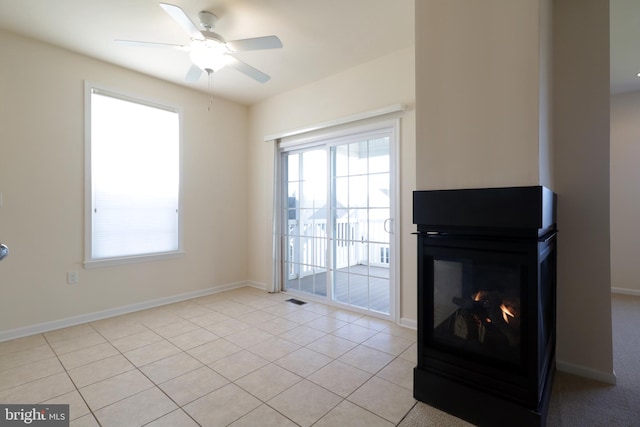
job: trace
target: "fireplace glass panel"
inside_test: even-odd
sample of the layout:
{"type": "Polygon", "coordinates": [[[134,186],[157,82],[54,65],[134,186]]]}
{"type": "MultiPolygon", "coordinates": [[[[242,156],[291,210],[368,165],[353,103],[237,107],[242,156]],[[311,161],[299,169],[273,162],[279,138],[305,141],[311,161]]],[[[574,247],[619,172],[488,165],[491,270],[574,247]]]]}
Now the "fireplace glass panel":
{"type": "Polygon", "coordinates": [[[433,267],[434,280],[433,295],[434,304],[433,321],[433,343],[436,347],[468,355],[470,353],[489,360],[502,363],[506,362],[520,366],[522,332],[521,319],[523,315],[521,305],[521,287],[524,266],[516,264],[484,262],[481,257],[448,259],[435,257],[433,267]]]}

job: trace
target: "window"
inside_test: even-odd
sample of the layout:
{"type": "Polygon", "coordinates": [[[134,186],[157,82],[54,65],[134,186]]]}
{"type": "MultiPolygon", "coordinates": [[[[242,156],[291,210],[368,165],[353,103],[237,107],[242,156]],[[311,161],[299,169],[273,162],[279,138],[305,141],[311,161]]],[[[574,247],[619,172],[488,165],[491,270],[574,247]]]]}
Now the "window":
{"type": "Polygon", "coordinates": [[[179,109],[133,98],[87,84],[86,137],[86,192],[86,224],[85,265],[89,266],[130,262],[175,255],[181,253],[180,159],[181,149],[180,113],[179,109]]]}

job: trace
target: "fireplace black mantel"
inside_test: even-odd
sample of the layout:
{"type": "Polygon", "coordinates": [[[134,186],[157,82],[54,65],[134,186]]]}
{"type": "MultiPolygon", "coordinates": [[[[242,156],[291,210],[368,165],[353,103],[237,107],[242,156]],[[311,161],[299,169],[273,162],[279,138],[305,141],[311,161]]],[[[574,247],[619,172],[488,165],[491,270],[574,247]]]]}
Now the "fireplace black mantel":
{"type": "Polygon", "coordinates": [[[556,195],[547,188],[536,186],[501,188],[424,191],[414,191],[414,222],[418,227],[418,359],[414,374],[414,398],[479,425],[496,426],[545,426],[555,366],[556,195]]]}

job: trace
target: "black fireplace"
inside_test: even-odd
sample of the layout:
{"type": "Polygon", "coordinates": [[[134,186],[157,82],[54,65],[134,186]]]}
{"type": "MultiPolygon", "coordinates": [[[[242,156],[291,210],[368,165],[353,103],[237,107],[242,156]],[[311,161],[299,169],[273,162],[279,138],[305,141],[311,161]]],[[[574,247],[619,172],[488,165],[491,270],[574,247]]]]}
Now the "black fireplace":
{"type": "Polygon", "coordinates": [[[418,359],[414,372],[414,398],[481,426],[545,426],[555,365],[556,247],[556,196],[547,187],[526,187],[425,191],[414,191],[414,219],[418,233],[418,359]]]}

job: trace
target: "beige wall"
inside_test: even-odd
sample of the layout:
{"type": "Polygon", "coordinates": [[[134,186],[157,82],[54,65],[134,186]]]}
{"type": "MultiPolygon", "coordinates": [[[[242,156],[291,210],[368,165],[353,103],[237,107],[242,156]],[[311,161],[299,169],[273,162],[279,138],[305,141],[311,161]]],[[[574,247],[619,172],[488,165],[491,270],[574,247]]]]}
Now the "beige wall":
{"type": "Polygon", "coordinates": [[[401,212],[400,230],[401,236],[401,310],[400,317],[414,321],[417,317],[416,296],[415,238],[410,234],[415,228],[412,224],[412,192],[415,188],[415,163],[414,64],[414,51],[411,47],[348,70],[328,78],[269,99],[252,107],[250,113],[251,121],[250,144],[249,190],[250,210],[249,233],[251,242],[249,246],[249,274],[252,281],[262,284],[271,283],[273,194],[273,177],[274,143],[264,141],[265,136],[301,128],[354,115],[398,103],[405,104],[407,110],[401,114],[400,179],[401,192],[400,196],[401,212]]]}
{"type": "Polygon", "coordinates": [[[0,208],[0,240],[10,247],[10,256],[0,264],[0,332],[237,282],[246,279],[247,233],[246,164],[248,111],[246,107],[215,99],[212,113],[206,111],[210,99],[203,94],[44,44],[0,31],[0,191],[3,195],[3,204],[0,208]],[[184,258],[113,267],[83,270],[84,220],[84,85],[84,79],[118,90],[182,106],[184,110],[183,172],[184,204],[184,258]],[[79,271],[80,284],[66,284],[66,271],[79,271]]]}
{"type": "Polygon", "coordinates": [[[609,170],[609,2],[601,0],[555,0],[554,5],[554,94],[555,188],[559,198],[558,215],[559,236],[558,241],[558,359],[564,369],[578,373],[613,381],[610,282],[609,170]]]}
{"type": "Polygon", "coordinates": [[[559,196],[558,320],[557,359],[562,370],[613,382],[609,262],[608,71],[608,2],[599,0],[540,0],[491,0],[482,2],[425,0],[416,2],[416,71],[417,171],[416,184],[418,189],[537,185],[550,186],[559,196]]]}
{"type": "Polygon", "coordinates": [[[611,184],[611,264],[612,286],[616,291],[640,295],[640,265],[637,258],[640,253],[640,200],[639,182],[640,182],[640,92],[631,92],[611,97],[611,184]]]}
{"type": "Polygon", "coordinates": [[[609,260],[608,2],[599,0],[554,0],[554,138],[549,138],[546,79],[544,10],[549,1],[490,0],[485,2],[417,0],[416,52],[406,49],[260,103],[250,109],[216,99],[213,114],[206,113],[206,95],[6,33],[0,33],[0,191],[4,195],[0,215],[0,239],[11,246],[11,256],[0,264],[0,331],[246,280],[266,285],[271,279],[273,145],[262,141],[265,135],[331,120],[396,103],[407,104],[401,127],[401,318],[415,320],[415,245],[411,215],[411,193],[413,189],[546,184],[559,194],[560,245],[558,287],[558,357],[567,369],[606,380],[612,371],[609,260]],[[184,106],[185,257],[181,259],[83,271],[83,79],[184,106]],[[80,285],[65,284],[67,270],[80,270],[80,285]]]}
{"type": "Polygon", "coordinates": [[[539,0],[539,93],[538,97],[539,145],[539,184],[550,188],[554,188],[555,175],[554,170],[553,108],[553,13],[552,0],[539,0]]]}
{"type": "MultiPolygon", "coordinates": [[[[535,185],[540,184],[542,175],[550,179],[546,170],[541,171],[540,141],[547,141],[548,125],[540,121],[540,114],[546,111],[541,99],[547,92],[541,84],[541,72],[547,69],[539,57],[549,54],[541,49],[541,13],[537,0],[518,1],[494,0],[478,2],[427,0],[416,2],[417,110],[419,111],[417,156],[420,166],[417,176],[417,189],[443,189],[535,185]]],[[[549,168],[547,156],[543,167],[549,168]]]]}

